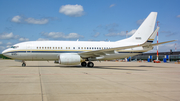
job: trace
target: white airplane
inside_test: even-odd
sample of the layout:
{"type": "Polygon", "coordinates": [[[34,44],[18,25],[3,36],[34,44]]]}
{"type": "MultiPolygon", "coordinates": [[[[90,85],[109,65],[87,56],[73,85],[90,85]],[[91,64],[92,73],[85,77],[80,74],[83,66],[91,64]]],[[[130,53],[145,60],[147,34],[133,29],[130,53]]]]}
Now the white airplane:
{"type": "Polygon", "coordinates": [[[151,12],[149,15],[134,34],[130,37],[125,39],[114,42],[91,41],[32,41],[19,43],[14,45],[10,48],[3,51],[2,54],[8,57],[18,61],[22,62],[22,66],[26,66],[25,60],[26,61],[55,61],[55,63],[57,63],[65,65],[76,65],[81,63],[81,66],[86,67],[86,66],[91,67],[95,66],[93,65],[95,64],[91,61],[95,61],[118,59],[128,57],[140,54],[143,52],[146,52],[153,49],[153,46],[166,43],[175,41],[175,40],[158,43],[152,44],[153,41],[159,29],[159,27],[158,26],[154,32],[154,30],[157,14],[157,12],[151,12]],[[88,63],[85,62],[88,61],[88,63]]]}

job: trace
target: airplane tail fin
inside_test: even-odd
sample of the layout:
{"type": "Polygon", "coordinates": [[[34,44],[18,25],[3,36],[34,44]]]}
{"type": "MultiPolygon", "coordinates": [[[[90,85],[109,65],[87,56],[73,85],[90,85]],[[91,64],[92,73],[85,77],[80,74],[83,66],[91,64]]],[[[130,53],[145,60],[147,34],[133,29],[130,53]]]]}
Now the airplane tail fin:
{"type": "Polygon", "coordinates": [[[146,41],[147,43],[147,41],[151,36],[154,30],[156,20],[157,16],[157,12],[151,12],[148,16],[140,26],[137,30],[130,38],[126,39],[125,40],[132,43],[133,41],[133,43],[144,44],[146,41]]]}

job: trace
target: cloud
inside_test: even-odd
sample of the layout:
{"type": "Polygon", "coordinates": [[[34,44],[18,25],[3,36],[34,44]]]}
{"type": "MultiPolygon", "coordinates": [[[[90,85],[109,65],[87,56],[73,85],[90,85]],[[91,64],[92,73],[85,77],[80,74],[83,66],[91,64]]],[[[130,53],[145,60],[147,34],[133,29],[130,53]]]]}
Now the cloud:
{"type": "Polygon", "coordinates": [[[173,36],[178,34],[179,33],[168,31],[161,31],[161,33],[165,33],[166,34],[166,38],[167,37],[173,36]]]}
{"type": "Polygon", "coordinates": [[[141,19],[137,21],[136,20],[137,25],[141,25],[144,21],[146,19],[141,19]]]}
{"type": "MultiPolygon", "coordinates": [[[[168,43],[170,44],[165,44],[159,45],[158,51],[165,52],[170,51],[171,48],[174,52],[175,48],[175,43],[168,43]]],[[[157,46],[155,46],[153,50],[157,50],[157,46]]],[[[178,50],[180,48],[177,44],[176,48],[177,47],[178,50]]]]}
{"type": "Polygon", "coordinates": [[[12,44],[11,42],[9,42],[5,44],[9,45],[13,45],[12,44]]]}
{"type": "Polygon", "coordinates": [[[180,15],[177,15],[177,18],[180,18],[180,15]]]}
{"type": "Polygon", "coordinates": [[[17,15],[18,16],[14,16],[11,21],[17,23],[23,23],[36,24],[45,24],[49,22],[49,19],[44,18],[40,19],[31,18],[27,18],[17,15]]]}
{"type": "Polygon", "coordinates": [[[4,50],[6,48],[4,46],[0,46],[0,50],[4,50]]]}
{"type": "Polygon", "coordinates": [[[107,24],[105,28],[107,29],[116,27],[120,26],[116,23],[111,23],[113,24],[107,24]]]}
{"type": "Polygon", "coordinates": [[[115,4],[112,4],[109,6],[110,8],[115,6],[115,4]]]}
{"type": "Polygon", "coordinates": [[[12,44],[11,42],[7,42],[6,45],[7,48],[9,48],[13,45],[12,44]]]}
{"type": "Polygon", "coordinates": [[[27,38],[19,38],[19,41],[29,41],[29,39],[27,38]]]}
{"type": "Polygon", "coordinates": [[[64,5],[60,7],[59,12],[60,13],[62,13],[68,16],[75,17],[79,17],[83,15],[84,13],[83,6],[77,4],[75,5],[71,5],[67,4],[69,5],[64,5]]]}
{"type": "Polygon", "coordinates": [[[131,31],[126,34],[128,35],[132,35],[138,30],[135,29],[131,30],[131,31]]]}
{"type": "MultiPolygon", "coordinates": [[[[119,32],[121,33],[116,33],[112,32],[112,33],[105,34],[105,36],[115,37],[116,36],[126,36],[126,32],[124,31],[119,32]]],[[[128,37],[130,35],[133,35],[136,31],[136,29],[134,29],[127,33],[128,37]]]]}
{"type": "Polygon", "coordinates": [[[84,37],[76,33],[70,33],[67,35],[66,35],[62,32],[55,32],[45,33],[43,32],[40,34],[49,38],[58,39],[77,39],[82,38],[84,37]]]}
{"type": "Polygon", "coordinates": [[[4,33],[0,34],[0,39],[16,39],[20,36],[16,35],[13,35],[12,31],[11,33],[4,33]]]}
{"type": "Polygon", "coordinates": [[[18,16],[14,16],[11,20],[13,22],[20,23],[21,21],[21,16],[17,15],[18,16]]]}
{"type": "Polygon", "coordinates": [[[101,34],[98,32],[97,32],[93,35],[93,37],[97,37],[101,34]]]}
{"type": "Polygon", "coordinates": [[[49,39],[40,38],[35,41],[48,41],[49,39]]]}
{"type": "Polygon", "coordinates": [[[177,33],[171,33],[167,35],[166,36],[166,37],[170,37],[171,36],[177,35],[177,33]]]}
{"type": "Polygon", "coordinates": [[[0,45],[4,43],[0,42],[0,45]]]}
{"type": "Polygon", "coordinates": [[[28,18],[23,20],[26,22],[32,24],[44,24],[48,23],[49,20],[47,19],[42,18],[44,19],[36,19],[32,18],[28,18]]]}
{"type": "Polygon", "coordinates": [[[172,32],[170,31],[161,31],[161,33],[165,33],[170,34],[172,32]]]}
{"type": "Polygon", "coordinates": [[[106,34],[104,35],[106,36],[114,37],[117,36],[122,36],[126,34],[125,31],[121,31],[120,33],[112,33],[114,32],[106,34]]]}

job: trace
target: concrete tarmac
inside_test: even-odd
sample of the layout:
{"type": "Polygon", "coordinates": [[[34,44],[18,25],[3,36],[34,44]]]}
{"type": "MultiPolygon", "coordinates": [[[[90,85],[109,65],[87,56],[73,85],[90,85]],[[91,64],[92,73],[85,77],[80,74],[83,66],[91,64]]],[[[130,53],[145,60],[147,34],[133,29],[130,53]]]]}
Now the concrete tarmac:
{"type": "Polygon", "coordinates": [[[0,60],[0,101],[180,101],[180,64],[168,63],[162,63],[156,64],[152,63],[126,62],[94,62],[95,66],[94,68],[81,67],[80,65],[74,66],[64,66],[50,62],[36,62],[38,61],[31,62],[27,62],[27,67],[21,67],[21,63],[10,60],[0,60]]]}

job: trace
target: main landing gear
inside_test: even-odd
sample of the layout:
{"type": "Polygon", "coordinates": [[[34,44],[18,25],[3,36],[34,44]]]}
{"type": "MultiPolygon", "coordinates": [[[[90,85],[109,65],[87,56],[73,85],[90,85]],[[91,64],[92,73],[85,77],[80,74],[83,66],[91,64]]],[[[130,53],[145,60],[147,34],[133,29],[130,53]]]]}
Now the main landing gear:
{"type": "Polygon", "coordinates": [[[90,67],[94,67],[94,63],[92,62],[88,62],[88,65],[86,62],[82,62],[81,65],[83,67],[87,67],[85,66],[90,67]]]}

